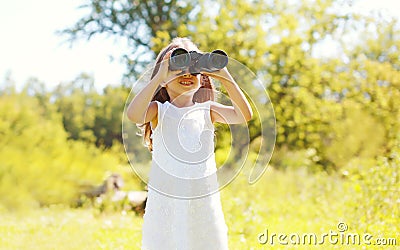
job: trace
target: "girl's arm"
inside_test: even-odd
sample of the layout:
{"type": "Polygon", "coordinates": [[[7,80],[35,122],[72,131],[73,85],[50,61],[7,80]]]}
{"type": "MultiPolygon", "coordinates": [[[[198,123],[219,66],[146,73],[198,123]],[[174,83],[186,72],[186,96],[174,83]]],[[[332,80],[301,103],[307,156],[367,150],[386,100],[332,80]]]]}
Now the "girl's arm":
{"type": "Polygon", "coordinates": [[[213,122],[217,122],[229,124],[234,124],[243,123],[249,121],[252,117],[252,110],[250,105],[245,96],[241,90],[238,85],[225,67],[217,72],[209,73],[204,73],[219,80],[225,88],[232,102],[232,106],[228,106],[214,102],[211,106],[211,118],[213,122]]]}
{"type": "Polygon", "coordinates": [[[157,110],[157,104],[151,101],[153,95],[157,88],[160,84],[160,80],[156,75],[133,99],[129,105],[127,109],[127,115],[128,119],[134,123],[143,124],[151,121],[156,118],[157,110]]]}
{"type": "Polygon", "coordinates": [[[168,60],[172,51],[170,51],[165,55],[165,59],[161,62],[159,70],[155,76],[150,80],[149,84],[144,87],[133,99],[129,105],[127,109],[127,116],[131,121],[135,123],[142,124],[152,121],[154,121],[157,117],[158,108],[156,103],[151,101],[153,97],[154,93],[157,89],[159,85],[163,86],[167,83],[166,79],[173,77],[173,72],[168,70],[168,60]]]}

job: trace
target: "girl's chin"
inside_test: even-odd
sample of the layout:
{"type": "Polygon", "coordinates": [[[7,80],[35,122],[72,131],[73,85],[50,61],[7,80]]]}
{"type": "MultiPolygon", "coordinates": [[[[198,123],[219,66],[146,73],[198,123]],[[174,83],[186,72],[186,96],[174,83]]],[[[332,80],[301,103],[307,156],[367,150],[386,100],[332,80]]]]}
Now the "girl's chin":
{"type": "Polygon", "coordinates": [[[199,87],[195,87],[195,85],[192,85],[188,86],[180,86],[173,88],[167,88],[167,91],[170,91],[176,94],[181,95],[188,95],[192,94],[193,95],[197,90],[198,92],[199,87]]]}

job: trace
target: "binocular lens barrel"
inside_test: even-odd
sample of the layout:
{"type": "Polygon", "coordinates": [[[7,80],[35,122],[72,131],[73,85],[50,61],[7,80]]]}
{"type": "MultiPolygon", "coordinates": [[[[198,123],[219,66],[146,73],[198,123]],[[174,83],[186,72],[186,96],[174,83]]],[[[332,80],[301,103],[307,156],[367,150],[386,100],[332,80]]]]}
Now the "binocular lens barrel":
{"type": "Polygon", "coordinates": [[[180,48],[176,48],[171,54],[170,63],[170,69],[173,70],[182,70],[189,66],[190,62],[190,56],[188,51],[184,49],[180,48]]]}
{"type": "Polygon", "coordinates": [[[208,61],[208,67],[210,70],[214,70],[212,69],[218,70],[224,68],[228,63],[228,59],[227,55],[224,51],[220,50],[214,50],[214,51],[210,53],[208,61]]]}

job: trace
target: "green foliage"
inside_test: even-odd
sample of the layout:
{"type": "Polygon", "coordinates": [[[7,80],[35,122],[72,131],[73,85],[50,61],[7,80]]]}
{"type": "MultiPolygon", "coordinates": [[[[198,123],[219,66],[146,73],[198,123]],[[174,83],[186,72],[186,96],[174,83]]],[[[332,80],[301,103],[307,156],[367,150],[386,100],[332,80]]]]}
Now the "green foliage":
{"type": "Polygon", "coordinates": [[[338,167],[344,166],[354,158],[373,158],[383,154],[384,138],[384,127],[382,122],[381,122],[365,111],[363,111],[361,105],[347,100],[343,105],[343,118],[339,120],[333,121],[331,123],[332,130],[331,133],[334,137],[332,141],[328,143],[324,153],[326,157],[338,167]],[[342,145],[351,145],[351,147],[345,146],[342,145]]]}
{"type": "Polygon", "coordinates": [[[129,90],[121,86],[114,87],[110,86],[105,87],[102,93],[98,93],[94,86],[93,79],[83,74],[75,79],[73,82],[58,85],[57,88],[48,94],[53,98],[57,112],[61,113],[64,127],[69,135],[69,139],[80,140],[95,144],[98,147],[110,148],[114,145],[119,146],[122,144],[121,130],[122,124],[122,112],[129,90]]]}
{"type": "MultiPolygon", "coordinates": [[[[377,19],[349,14],[342,15],[334,9],[343,2],[337,1],[304,1],[294,5],[286,1],[231,1],[220,3],[201,2],[200,13],[208,13],[196,17],[188,23],[177,28],[180,36],[189,36],[205,50],[223,48],[231,56],[253,70],[268,88],[268,93],[274,106],[277,123],[277,148],[287,147],[291,150],[299,150],[316,149],[320,164],[327,168],[339,168],[348,160],[361,154],[375,156],[390,151],[396,137],[400,130],[398,126],[399,112],[395,107],[399,105],[398,100],[399,80],[397,48],[395,37],[398,37],[397,20],[386,23],[377,19]],[[334,39],[337,45],[339,56],[335,58],[326,58],[316,55],[315,51],[324,43],[326,39],[334,39]],[[367,50],[362,41],[356,50],[349,50],[350,46],[344,41],[355,34],[370,34],[367,50]],[[349,144],[343,140],[352,138],[354,147],[351,151],[340,145],[349,144]],[[378,34],[379,40],[372,39],[377,36],[369,32],[369,25],[375,27],[374,32],[378,34]],[[356,105],[362,114],[349,111],[351,105],[356,105]],[[373,130],[375,134],[373,138],[365,139],[373,130]],[[210,7],[215,8],[216,12],[208,12],[210,7]],[[336,150],[346,151],[346,156],[336,150]],[[360,108],[354,101],[363,105],[360,108]],[[357,31],[352,27],[362,28],[357,31]],[[358,128],[367,125],[362,129],[358,128]]],[[[264,93],[250,93],[252,98],[256,99],[264,93]]],[[[240,84],[252,84],[244,79],[240,84]]],[[[155,40],[165,44],[169,40],[155,40]]]]}
{"type": "Polygon", "coordinates": [[[0,95],[0,144],[2,149],[0,153],[0,205],[10,209],[41,206],[60,203],[68,204],[73,202],[78,197],[79,185],[85,182],[96,184],[102,182],[107,172],[118,171],[122,170],[121,162],[115,153],[103,151],[88,143],[81,141],[67,141],[67,134],[63,127],[60,114],[55,112],[50,114],[40,105],[37,99],[23,92],[19,93],[4,94],[0,95]]]}
{"type": "Polygon", "coordinates": [[[352,221],[358,224],[361,230],[366,231],[375,231],[383,234],[381,225],[396,228],[399,224],[399,216],[400,208],[399,204],[400,200],[400,145],[397,145],[395,149],[390,153],[390,157],[381,157],[376,161],[368,161],[363,158],[356,159],[352,161],[343,169],[343,173],[350,181],[346,183],[347,187],[354,196],[350,199],[346,200],[345,206],[348,210],[348,212],[354,214],[352,221]]]}

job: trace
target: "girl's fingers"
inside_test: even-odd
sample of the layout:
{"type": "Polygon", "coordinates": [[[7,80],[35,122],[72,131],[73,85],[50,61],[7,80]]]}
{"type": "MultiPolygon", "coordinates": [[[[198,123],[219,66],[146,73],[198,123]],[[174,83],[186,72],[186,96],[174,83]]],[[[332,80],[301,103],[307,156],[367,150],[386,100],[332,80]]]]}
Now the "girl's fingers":
{"type": "Polygon", "coordinates": [[[177,77],[180,75],[181,75],[182,71],[180,70],[176,70],[172,71],[169,71],[169,74],[177,77]]]}
{"type": "Polygon", "coordinates": [[[169,59],[172,52],[173,51],[168,51],[170,52],[167,52],[160,64],[158,75],[159,73],[162,80],[162,81],[160,84],[160,86],[165,87],[168,83],[169,79],[168,78],[170,77],[168,77],[170,73],[169,72],[169,59]]]}
{"type": "Polygon", "coordinates": [[[165,85],[166,85],[171,81],[179,77],[179,76],[181,72],[182,71],[177,70],[179,71],[168,71],[168,75],[166,79],[165,80],[165,85]]]}
{"type": "Polygon", "coordinates": [[[200,72],[201,76],[202,75],[208,76],[214,78],[219,78],[219,76],[216,72],[210,73],[212,72],[200,72]]]}
{"type": "Polygon", "coordinates": [[[171,50],[169,51],[165,54],[164,59],[169,59],[170,58],[173,51],[174,50],[171,50]]]}
{"type": "Polygon", "coordinates": [[[162,62],[161,60],[161,65],[165,65],[168,66],[169,64],[169,60],[171,56],[172,50],[170,51],[168,51],[163,58],[162,62]]]}
{"type": "Polygon", "coordinates": [[[215,78],[219,80],[221,79],[228,80],[230,79],[230,75],[226,68],[224,68],[222,69],[217,71],[211,72],[199,72],[203,75],[209,76],[210,77],[215,78]]]}

